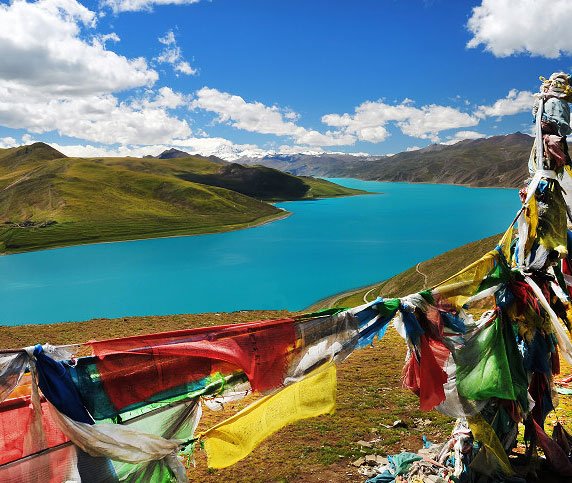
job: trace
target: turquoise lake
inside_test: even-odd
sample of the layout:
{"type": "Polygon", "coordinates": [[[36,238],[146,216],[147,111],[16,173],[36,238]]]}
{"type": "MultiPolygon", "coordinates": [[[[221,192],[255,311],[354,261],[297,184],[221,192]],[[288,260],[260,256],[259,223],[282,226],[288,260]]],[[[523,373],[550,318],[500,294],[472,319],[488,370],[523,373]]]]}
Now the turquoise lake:
{"type": "Polygon", "coordinates": [[[452,248],[505,230],[519,207],[517,190],[468,188],[459,186],[371,182],[349,179],[334,179],[341,184],[382,194],[309,201],[287,202],[277,205],[293,213],[291,217],[255,228],[220,234],[88,245],[41,251],[0,257],[0,325],[34,324],[85,320],[97,317],[231,311],[247,309],[280,309],[301,310],[317,300],[342,291],[381,281],[422,261],[452,248]]]}

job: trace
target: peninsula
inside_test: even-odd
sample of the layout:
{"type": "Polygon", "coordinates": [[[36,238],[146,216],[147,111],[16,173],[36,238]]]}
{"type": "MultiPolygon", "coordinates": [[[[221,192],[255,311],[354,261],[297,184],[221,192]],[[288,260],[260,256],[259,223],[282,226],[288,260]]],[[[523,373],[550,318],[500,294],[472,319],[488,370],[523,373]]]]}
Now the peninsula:
{"type": "Polygon", "coordinates": [[[274,206],[271,202],[352,195],[365,193],[311,177],[299,177],[261,166],[245,167],[239,164],[197,156],[166,158],[70,158],[43,142],[30,145],[0,150],[0,253],[5,254],[79,244],[222,232],[253,226],[287,216],[287,212],[274,206]]]}

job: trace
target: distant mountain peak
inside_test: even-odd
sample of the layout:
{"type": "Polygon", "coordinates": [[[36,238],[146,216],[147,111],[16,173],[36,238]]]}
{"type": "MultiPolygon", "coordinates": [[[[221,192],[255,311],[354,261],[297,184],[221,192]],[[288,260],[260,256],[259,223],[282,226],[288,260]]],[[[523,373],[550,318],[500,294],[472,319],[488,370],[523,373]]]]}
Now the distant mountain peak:
{"type": "Polygon", "coordinates": [[[40,153],[48,159],[53,159],[66,158],[67,156],[62,153],[51,146],[43,142],[36,142],[29,145],[24,146],[19,149],[23,149],[27,153],[40,153]]]}
{"type": "Polygon", "coordinates": [[[28,145],[18,147],[10,149],[10,157],[14,162],[19,163],[25,160],[36,161],[46,161],[56,159],[66,158],[67,156],[44,142],[35,142],[35,143],[28,145]]]}
{"type": "Polygon", "coordinates": [[[157,156],[149,155],[142,156],[146,159],[168,159],[189,158],[189,157],[205,159],[217,164],[225,164],[228,162],[215,155],[206,156],[201,154],[191,154],[185,151],[179,149],[173,148],[165,150],[157,156]]]}
{"type": "Polygon", "coordinates": [[[228,162],[215,155],[211,155],[206,158],[212,162],[219,164],[225,164],[228,162]]]}
{"type": "Polygon", "coordinates": [[[182,158],[191,157],[192,155],[184,151],[175,148],[171,148],[166,150],[159,154],[156,158],[161,159],[167,159],[182,158]]]}
{"type": "Polygon", "coordinates": [[[509,138],[519,139],[517,138],[525,139],[531,139],[532,137],[531,135],[517,131],[517,132],[505,135],[504,137],[509,138]]]}

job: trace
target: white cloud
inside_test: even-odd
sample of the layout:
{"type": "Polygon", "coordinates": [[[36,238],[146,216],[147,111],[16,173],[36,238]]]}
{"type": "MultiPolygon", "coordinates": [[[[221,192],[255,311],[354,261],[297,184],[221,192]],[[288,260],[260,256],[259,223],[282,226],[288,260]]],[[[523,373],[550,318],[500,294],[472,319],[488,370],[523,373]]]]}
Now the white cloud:
{"type": "Polygon", "coordinates": [[[170,87],[165,86],[160,88],[155,93],[153,90],[149,90],[143,98],[132,101],[131,106],[138,109],[145,108],[174,109],[187,105],[191,102],[192,96],[173,91],[170,87]]]}
{"type": "Polygon", "coordinates": [[[470,140],[478,139],[486,137],[486,135],[478,132],[476,131],[472,131],[468,130],[470,131],[462,131],[456,132],[453,137],[462,140],[463,140],[472,139],[470,140]]]}
{"type": "Polygon", "coordinates": [[[479,139],[487,137],[486,135],[475,131],[460,131],[456,132],[453,136],[449,137],[447,141],[440,143],[446,145],[452,145],[464,140],[472,140],[479,139]]]}
{"type": "Polygon", "coordinates": [[[158,41],[165,46],[164,48],[156,59],[157,63],[166,63],[172,65],[175,71],[188,75],[197,75],[197,70],[192,67],[189,63],[183,59],[182,52],[180,48],[177,44],[174,32],[170,30],[162,37],[158,38],[158,41]]]}
{"type": "Polygon", "coordinates": [[[357,140],[378,143],[383,141],[389,136],[388,125],[392,121],[404,134],[422,139],[430,139],[435,142],[439,141],[438,133],[445,130],[473,126],[479,124],[479,119],[475,116],[447,106],[429,105],[418,108],[413,106],[413,102],[409,98],[396,105],[389,105],[382,101],[367,101],[356,107],[354,114],[327,114],[322,117],[322,122],[335,129],[322,132],[305,128],[295,123],[299,116],[294,112],[258,102],[248,102],[239,96],[205,87],[196,92],[196,97],[191,103],[191,108],[199,108],[217,114],[217,121],[246,131],[290,137],[299,145],[316,146],[354,145],[357,140]]]}
{"type": "Polygon", "coordinates": [[[172,30],[169,30],[163,37],[159,37],[158,40],[161,44],[168,46],[174,44],[176,44],[176,41],[174,33],[172,30]]]}
{"type": "Polygon", "coordinates": [[[406,147],[406,152],[410,152],[415,151],[422,149],[421,147],[417,146],[411,146],[407,148],[406,147]]]}
{"type": "Polygon", "coordinates": [[[129,144],[140,143],[142,139],[148,144],[168,142],[173,139],[188,136],[192,133],[187,122],[170,115],[166,107],[161,105],[164,101],[159,94],[157,101],[146,101],[133,103],[121,102],[111,94],[87,96],[80,98],[56,99],[45,100],[42,96],[29,96],[27,92],[13,90],[8,92],[0,87],[0,124],[13,128],[24,128],[33,133],[43,133],[55,130],[61,135],[107,144],[129,144]]]}
{"type": "Polygon", "coordinates": [[[572,22],[572,2],[568,0],[483,0],[481,5],[474,8],[467,26],[474,37],[466,44],[470,49],[483,45],[485,49],[498,57],[504,57],[520,53],[526,53],[551,58],[555,58],[563,54],[572,54],[572,37],[570,33],[570,26],[572,22]]]}
{"type": "Polygon", "coordinates": [[[268,106],[259,102],[247,102],[242,97],[219,91],[215,89],[205,87],[196,92],[196,96],[190,106],[195,109],[202,109],[217,114],[217,122],[228,124],[236,128],[258,133],[292,137],[298,144],[310,146],[325,146],[354,144],[355,136],[347,133],[332,131],[322,133],[299,126],[292,120],[298,119],[298,115],[290,110],[283,110],[276,106],[268,106]]]}
{"type": "Polygon", "coordinates": [[[145,142],[150,144],[166,142],[191,135],[188,122],[171,115],[168,111],[189,103],[189,98],[164,87],[156,91],[151,89],[159,75],[141,58],[129,59],[105,48],[105,42],[119,40],[116,34],[94,35],[91,40],[86,40],[96,22],[96,15],[75,0],[40,0],[34,3],[20,0],[8,5],[0,5],[0,125],[17,129],[24,129],[36,134],[55,131],[62,135],[99,143],[126,144],[145,142]],[[113,93],[129,89],[147,87],[142,97],[121,102],[113,93]]]}
{"type": "Polygon", "coordinates": [[[490,117],[499,117],[517,114],[522,112],[531,111],[534,102],[534,98],[532,93],[528,91],[519,91],[515,89],[511,89],[505,98],[497,100],[492,106],[479,106],[476,113],[476,116],[481,118],[490,117]]]}
{"type": "Polygon", "coordinates": [[[205,87],[196,92],[196,97],[190,106],[218,114],[218,122],[227,123],[237,128],[248,131],[266,134],[273,134],[281,136],[288,135],[295,135],[300,128],[291,121],[286,121],[280,109],[275,106],[269,107],[259,102],[246,102],[242,97],[219,91],[215,89],[205,87]]]}
{"type": "Polygon", "coordinates": [[[199,3],[200,0],[102,0],[102,5],[107,6],[116,13],[124,12],[147,11],[152,11],[154,6],[171,5],[185,5],[199,3]]]}
{"type": "Polygon", "coordinates": [[[15,138],[11,137],[4,137],[0,138],[0,148],[8,148],[17,146],[18,144],[15,138]]]}
{"type": "Polygon", "coordinates": [[[415,109],[405,121],[401,121],[397,123],[404,134],[422,139],[430,139],[433,141],[438,141],[438,133],[445,130],[462,127],[468,127],[477,125],[479,121],[473,116],[448,106],[430,105],[425,106],[420,109],[415,109]]]}
{"type": "Polygon", "coordinates": [[[97,42],[98,40],[104,47],[107,42],[120,42],[121,40],[119,36],[114,32],[112,32],[112,33],[100,35],[99,34],[96,38],[97,42]]]}
{"type": "Polygon", "coordinates": [[[438,133],[446,129],[474,126],[480,121],[474,116],[448,106],[430,105],[419,108],[413,106],[411,100],[407,99],[396,105],[389,105],[382,101],[367,101],[356,107],[354,114],[327,114],[322,117],[322,122],[329,126],[336,127],[347,135],[354,135],[360,140],[375,143],[384,141],[389,135],[387,127],[390,122],[395,123],[404,134],[422,139],[438,140],[438,133]]]}
{"type": "Polygon", "coordinates": [[[181,61],[177,63],[176,63],[174,67],[175,71],[180,72],[187,75],[195,75],[198,71],[192,67],[187,61],[181,61]]]}
{"type": "Polygon", "coordinates": [[[104,156],[121,157],[129,156],[140,157],[147,155],[155,156],[168,149],[175,148],[193,154],[199,154],[205,156],[215,155],[228,160],[233,160],[243,156],[261,156],[268,153],[253,144],[236,144],[224,138],[197,138],[175,139],[172,143],[166,144],[140,145],[124,145],[115,147],[87,144],[64,145],[52,142],[48,144],[68,156],[75,157],[100,157],[104,156]]]}
{"type": "Polygon", "coordinates": [[[300,117],[301,116],[297,113],[291,110],[285,110],[284,113],[284,117],[289,120],[292,121],[297,121],[300,117]]]}
{"type": "Polygon", "coordinates": [[[148,67],[144,58],[129,59],[106,49],[100,37],[95,36],[91,42],[84,40],[84,29],[92,29],[96,23],[95,13],[89,10],[75,0],[40,0],[36,2],[16,1],[7,5],[0,4],[0,68],[1,76],[0,85],[7,89],[12,87],[25,88],[47,95],[65,95],[72,96],[120,91],[136,87],[152,85],[158,78],[157,73],[148,67]]]}
{"type": "Polygon", "coordinates": [[[23,134],[21,138],[22,140],[22,144],[30,144],[36,141],[34,139],[30,134],[23,134]]]}
{"type": "Polygon", "coordinates": [[[298,132],[293,137],[296,143],[309,146],[337,146],[350,145],[354,144],[356,140],[354,135],[337,131],[327,131],[326,133],[322,133],[315,130],[309,130],[300,127],[298,132]]]}

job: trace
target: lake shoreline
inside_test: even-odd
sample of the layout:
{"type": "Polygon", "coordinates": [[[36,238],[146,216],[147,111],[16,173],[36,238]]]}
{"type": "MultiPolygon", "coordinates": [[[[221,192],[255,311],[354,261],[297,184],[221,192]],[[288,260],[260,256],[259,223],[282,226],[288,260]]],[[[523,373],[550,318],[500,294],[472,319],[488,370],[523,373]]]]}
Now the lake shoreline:
{"type": "Polygon", "coordinates": [[[328,177],[330,178],[323,178],[327,180],[336,179],[344,179],[351,180],[353,179],[368,182],[390,183],[394,184],[401,183],[399,184],[420,185],[433,185],[440,186],[438,185],[449,186],[456,186],[477,189],[498,189],[517,190],[521,187],[499,186],[478,186],[470,184],[462,183],[428,182],[430,181],[398,181],[394,180],[372,179],[368,179],[349,177],[328,177]]]}
{"type": "Polygon", "coordinates": [[[16,255],[28,253],[33,253],[64,248],[69,248],[83,246],[99,245],[132,242],[148,240],[191,237],[195,237],[207,235],[220,234],[243,230],[258,227],[288,218],[293,213],[278,207],[277,208],[284,212],[272,217],[265,217],[262,220],[243,224],[226,230],[214,231],[208,231],[200,233],[179,234],[162,236],[153,234],[147,237],[132,238],[126,239],[102,241],[98,241],[82,243],[65,244],[28,250],[6,252],[0,253],[0,257],[7,257],[12,255],[16,255]]]}
{"type": "Polygon", "coordinates": [[[380,195],[384,193],[367,192],[325,197],[319,197],[296,200],[283,200],[270,202],[270,204],[284,213],[278,213],[274,216],[264,217],[258,221],[243,223],[229,229],[225,229],[222,225],[220,230],[208,231],[196,233],[164,235],[164,236],[153,234],[146,236],[140,236],[137,238],[130,238],[114,240],[96,241],[81,243],[73,243],[49,246],[47,247],[4,252],[0,252],[0,257],[65,248],[94,245],[120,243],[147,240],[187,237],[193,237],[197,236],[219,234],[259,227],[271,223],[285,219],[292,215],[292,213],[275,205],[279,203],[283,203],[305,201],[318,201],[337,198],[344,198],[369,195],[380,195]]]}

